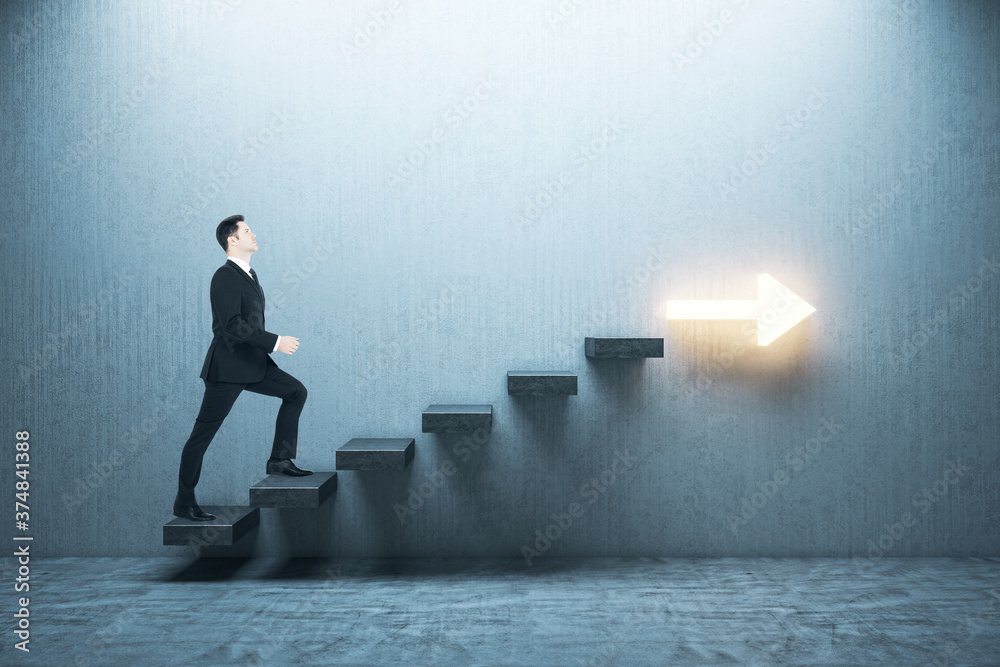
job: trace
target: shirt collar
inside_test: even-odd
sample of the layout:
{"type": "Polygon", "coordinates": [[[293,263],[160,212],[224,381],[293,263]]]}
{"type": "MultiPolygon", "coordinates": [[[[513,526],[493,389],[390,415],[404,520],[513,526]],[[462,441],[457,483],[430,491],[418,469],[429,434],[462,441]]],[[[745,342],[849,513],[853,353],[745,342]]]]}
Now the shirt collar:
{"type": "Polygon", "coordinates": [[[250,265],[245,261],[239,258],[232,256],[227,256],[228,260],[232,261],[238,265],[245,272],[249,275],[250,273],[250,265]]]}

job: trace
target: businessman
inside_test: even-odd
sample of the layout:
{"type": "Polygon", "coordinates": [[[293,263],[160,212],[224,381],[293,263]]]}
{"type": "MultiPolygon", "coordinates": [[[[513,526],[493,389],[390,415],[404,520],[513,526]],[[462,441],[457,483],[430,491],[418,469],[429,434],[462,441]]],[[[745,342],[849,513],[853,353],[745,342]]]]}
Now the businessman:
{"type": "Polygon", "coordinates": [[[298,338],[270,333],[264,329],[264,293],[249,262],[251,255],[259,249],[255,237],[241,214],[224,218],[216,230],[216,238],[226,253],[228,261],[213,274],[210,290],[214,336],[208,350],[200,376],[204,380],[205,391],[199,414],[181,455],[178,490],[173,509],[174,516],[199,521],[215,519],[214,515],[204,512],[197,504],[194,491],[199,478],[205,452],[240,393],[244,390],[283,399],[278,412],[271,454],[266,464],[266,474],[305,476],[313,473],[297,467],[292,461],[296,454],[298,423],[307,395],[306,387],[297,379],[279,368],[268,354],[278,351],[291,355],[299,348],[298,338]]]}

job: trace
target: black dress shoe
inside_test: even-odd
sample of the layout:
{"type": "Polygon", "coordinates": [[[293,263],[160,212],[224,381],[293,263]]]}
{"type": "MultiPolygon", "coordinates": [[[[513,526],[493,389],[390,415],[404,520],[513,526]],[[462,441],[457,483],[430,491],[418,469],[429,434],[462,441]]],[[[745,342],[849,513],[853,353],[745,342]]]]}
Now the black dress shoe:
{"type": "Polygon", "coordinates": [[[268,461],[266,467],[266,474],[282,474],[290,476],[306,476],[314,473],[311,471],[298,468],[289,458],[277,461],[268,461]]]}
{"type": "Polygon", "coordinates": [[[174,516],[194,521],[208,521],[216,518],[215,515],[204,512],[197,504],[193,505],[185,506],[174,504],[173,511],[174,516]]]}

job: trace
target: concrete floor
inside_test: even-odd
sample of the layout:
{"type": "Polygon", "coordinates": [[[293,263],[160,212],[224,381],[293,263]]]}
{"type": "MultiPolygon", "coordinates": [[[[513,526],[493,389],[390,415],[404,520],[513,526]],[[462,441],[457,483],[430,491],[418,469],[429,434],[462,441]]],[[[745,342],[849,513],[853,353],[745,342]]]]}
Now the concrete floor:
{"type": "MultiPolygon", "coordinates": [[[[437,559],[432,560],[60,558],[31,561],[31,654],[14,650],[11,631],[4,631],[0,663],[56,665],[404,664],[632,665],[641,664],[931,664],[1000,665],[1000,559],[883,559],[860,565],[845,559],[539,559],[529,569],[522,560],[437,559]]],[[[14,559],[4,558],[4,581],[14,581],[14,559]]],[[[14,592],[5,585],[4,610],[17,604],[14,592]]]]}

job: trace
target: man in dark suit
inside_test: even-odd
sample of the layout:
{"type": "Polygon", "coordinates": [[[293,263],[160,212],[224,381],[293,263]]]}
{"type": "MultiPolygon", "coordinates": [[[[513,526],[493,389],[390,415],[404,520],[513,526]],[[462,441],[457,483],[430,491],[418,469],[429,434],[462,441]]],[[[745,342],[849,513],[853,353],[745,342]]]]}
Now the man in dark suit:
{"type": "Polygon", "coordinates": [[[298,423],[308,392],[301,382],[278,367],[268,354],[277,351],[292,355],[299,347],[298,338],[270,333],[264,329],[264,295],[254,271],[249,266],[250,256],[258,249],[256,238],[241,215],[233,215],[223,220],[217,227],[216,238],[227,254],[227,262],[217,270],[212,278],[210,292],[213,320],[212,328],[214,336],[207,353],[200,376],[205,382],[205,393],[193,430],[183,449],[180,462],[178,490],[173,509],[174,516],[194,520],[209,520],[216,517],[203,511],[196,502],[194,490],[200,476],[204,453],[241,392],[246,390],[283,399],[278,412],[271,455],[266,464],[266,474],[309,475],[313,472],[298,468],[291,460],[296,454],[298,423]]]}

